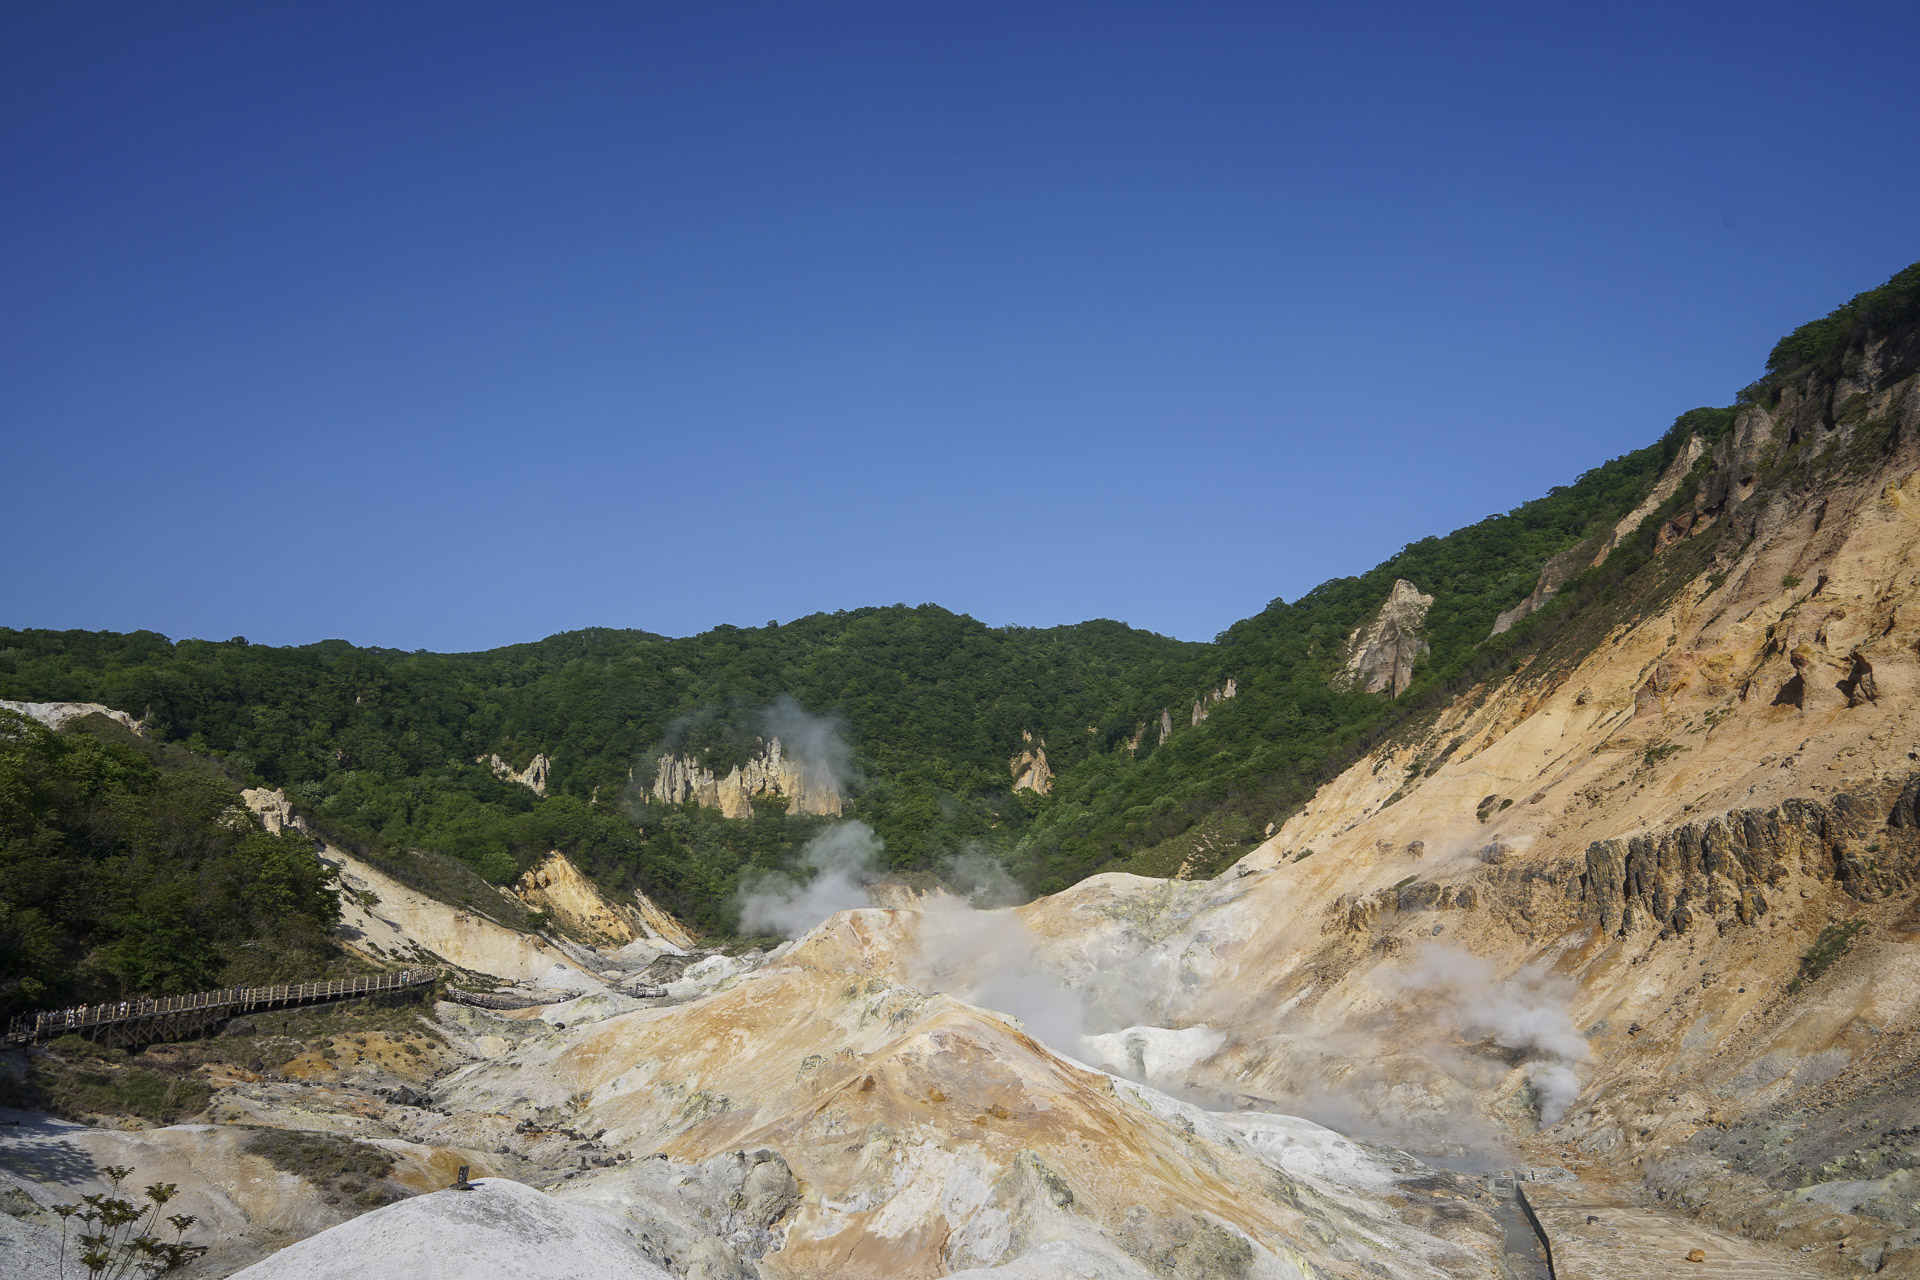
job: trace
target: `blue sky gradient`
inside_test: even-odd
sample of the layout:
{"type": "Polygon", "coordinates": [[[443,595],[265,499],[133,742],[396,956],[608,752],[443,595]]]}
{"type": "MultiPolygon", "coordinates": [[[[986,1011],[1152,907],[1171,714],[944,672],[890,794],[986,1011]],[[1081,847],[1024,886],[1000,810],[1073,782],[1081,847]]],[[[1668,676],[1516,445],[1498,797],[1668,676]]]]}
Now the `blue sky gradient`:
{"type": "Polygon", "coordinates": [[[1189,639],[1529,497],[1657,436],[1682,409],[1730,402],[1779,336],[1920,257],[1920,122],[1911,71],[1920,5],[1695,6],[777,5],[14,4],[0,19],[0,624],[471,650],[596,624],[683,633],[868,604],[935,602],[997,624],[1048,625],[1104,615],[1189,639]]]}

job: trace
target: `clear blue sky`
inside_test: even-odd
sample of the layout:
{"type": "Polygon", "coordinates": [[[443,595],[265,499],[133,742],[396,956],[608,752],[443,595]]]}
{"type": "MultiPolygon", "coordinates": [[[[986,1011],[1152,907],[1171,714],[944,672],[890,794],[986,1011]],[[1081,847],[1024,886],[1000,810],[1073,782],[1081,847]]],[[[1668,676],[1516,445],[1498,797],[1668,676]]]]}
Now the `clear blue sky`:
{"type": "Polygon", "coordinates": [[[1049,624],[1105,615],[1189,639],[1530,496],[1657,436],[1681,409],[1731,400],[1779,336],[1920,257],[1920,5],[848,4],[20,4],[0,13],[0,623],[469,650],[596,624],[682,633],[867,604],[935,602],[994,623],[1049,624]]]}

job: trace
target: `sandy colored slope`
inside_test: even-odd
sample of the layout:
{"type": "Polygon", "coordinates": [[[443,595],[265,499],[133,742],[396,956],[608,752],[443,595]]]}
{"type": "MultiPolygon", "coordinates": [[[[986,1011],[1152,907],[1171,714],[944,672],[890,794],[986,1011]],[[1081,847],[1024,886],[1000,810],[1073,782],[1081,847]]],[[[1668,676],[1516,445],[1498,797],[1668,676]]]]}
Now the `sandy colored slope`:
{"type": "MultiPolygon", "coordinates": [[[[1565,1119],[1532,1142],[1537,1154],[1671,1187],[1701,1209],[1815,1248],[1890,1234],[1837,1200],[1788,1202],[1753,1179],[1695,1157],[1701,1141],[1774,1112],[1803,1118],[1869,1104],[1920,1065],[1920,923],[1912,893],[1920,837],[1893,819],[1920,758],[1920,483],[1911,432],[1905,451],[1863,480],[1723,514],[1747,534],[1650,614],[1618,627],[1575,663],[1554,658],[1462,695],[1428,731],[1357,762],[1219,882],[1187,885],[1103,875],[1022,909],[1052,967],[1083,988],[1110,1023],[1218,1029],[1222,1047],[1163,1082],[1254,1105],[1302,1106],[1436,1145],[1524,1138],[1540,1108],[1528,1074],[1542,1054],[1498,1042],[1485,1003],[1559,1012],[1585,1045],[1567,1060],[1582,1090],[1565,1119]],[[1802,958],[1838,922],[1861,930],[1834,971],[1793,991],[1802,958]],[[1442,950],[1480,958],[1482,993],[1422,979],[1442,950]]],[[[1846,1178],[1809,1167],[1798,1179],[1846,1178]]]]}

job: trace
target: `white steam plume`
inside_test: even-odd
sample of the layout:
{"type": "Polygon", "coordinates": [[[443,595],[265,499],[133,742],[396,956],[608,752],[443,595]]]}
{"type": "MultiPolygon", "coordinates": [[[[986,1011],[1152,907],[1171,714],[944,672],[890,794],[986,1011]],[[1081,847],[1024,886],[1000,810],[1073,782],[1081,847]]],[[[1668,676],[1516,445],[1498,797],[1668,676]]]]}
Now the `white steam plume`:
{"type": "Polygon", "coordinates": [[[1029,895],[1011,876],[1004,867],[978,844],[970,843],[943,867],[943,878],[953,891],[973,907],[986,910],[1017,905],[1028,900],[1029,895]]]}
{"type": "Polygon", "coordinates": [[[838,716],[809,714],[792,695],[781,694],[762,715],[762,726],[767,736],[780,739],[785,754],[793,760],[811,785],[844,795],[853,777],[851,748],[847,740],[845,722],[838,716]]]}
{"type": "Polygon", "coordinates": [[[748,933],[776,933],[796,938],[838,911],[873,905],[866,886],[877,878],[876,861],[884,845],[869,826],[856,820],[833,824],[814,837],[803,848],[800,865],[811,874],[802,879],[778,872],[768,873],[741,887],[741,928],[748,933]]]}
{"type": "Polygon", "coordinates": [[[1085,1001],[1037,959],[1035,940],[1024,921],[1007,910],[982,911],[946,895],[934,895],[921,905],[913,981],[919,990],[952,995],[971,1004],[1005,1013],[1018,1019],[1030,1034],[1064,1055],[1078,1059],[1085,1055],[1082,1038],[1086,1022],[1085,1001]]]}
{"type": "Polygon", "coordinates": [[[1492,1038],[1500,1047],[1526,1054],[1528,1076],[1539,1102],[1542,1123],[1549,1126],[1560,1119],[1580,1091],[1580,1069],[1590,1058],[1590,1046],[1576,1028],[1566,1007],[1569,988],[1538,973],[1523,973],[1503,982],[1495,981],[1492,963],[1456,949],[1429,945],[1399,980],[1406,988],[1441,996],[1445,1001],[1429,1011],[1437,1016],[1437,1029],[1449,1029],[1462,1039],[1492,1038]]]}

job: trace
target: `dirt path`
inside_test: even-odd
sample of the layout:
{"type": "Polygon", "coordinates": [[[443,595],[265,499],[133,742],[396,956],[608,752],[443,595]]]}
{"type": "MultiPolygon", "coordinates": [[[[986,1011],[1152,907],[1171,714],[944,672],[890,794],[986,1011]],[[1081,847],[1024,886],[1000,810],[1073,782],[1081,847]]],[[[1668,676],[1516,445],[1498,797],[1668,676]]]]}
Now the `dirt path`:
{"type": "Polygon", "coordinates": [[[1782,1249],[1770,1249],[1721,1233],[1705,1225],[1650,1209],[1627,1205],[1588,1184],[1572,1183],[1524,1183],[1522,1190],[1550,1240],[1556,1280],[1796,1280],[1828,1274],[1810,1260],[1782,1249]],[[1689,1261],[1689,1253],[1698,1249],[1703,1261],[1689,1261]]]}

